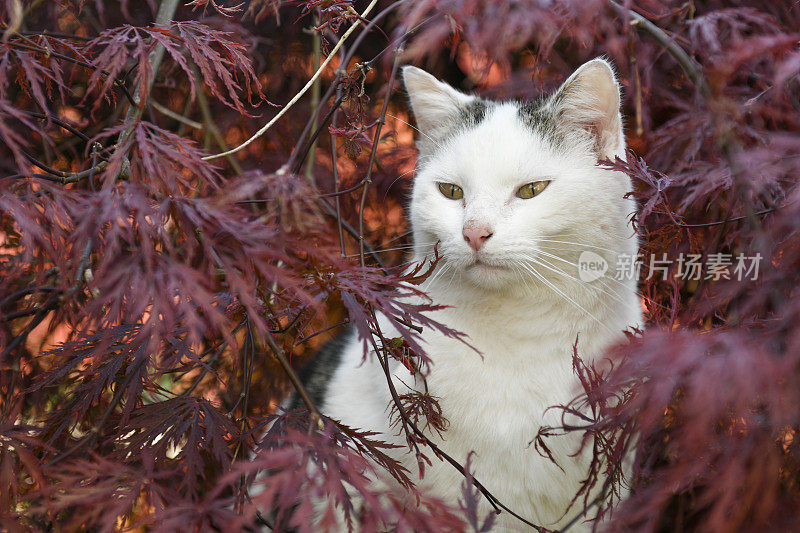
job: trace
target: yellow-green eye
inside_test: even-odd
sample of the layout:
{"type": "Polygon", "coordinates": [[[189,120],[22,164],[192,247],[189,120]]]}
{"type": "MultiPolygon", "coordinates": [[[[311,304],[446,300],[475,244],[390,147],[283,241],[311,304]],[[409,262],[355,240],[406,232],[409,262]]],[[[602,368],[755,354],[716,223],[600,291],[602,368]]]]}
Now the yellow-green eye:
{"type": "Polygon", "coordinates": [[[456,200],[463,198],[463,189],[455,184],[449,183],[445,183],[439,182],[438,187],[441,193],[447,198],[456,200]]]}
{"type": "Polygon", "coordinates": [[[543,192],[550,182],[549,180],[542,180],[527,184],[521,187],[517,192],[517,196],[522,199],[529,199],[534,197],[543,192]]]}

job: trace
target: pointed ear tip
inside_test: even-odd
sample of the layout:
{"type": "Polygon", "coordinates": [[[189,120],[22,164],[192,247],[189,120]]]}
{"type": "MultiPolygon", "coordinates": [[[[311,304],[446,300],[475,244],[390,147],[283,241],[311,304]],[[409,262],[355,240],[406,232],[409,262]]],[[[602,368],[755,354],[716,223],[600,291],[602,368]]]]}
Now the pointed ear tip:
{"type": "Polygon", "coordinates": [[[614,64],[605,56],[600,56],[585,63],[581,69],[589,69],[599,71],[601,71],[610,76],[614,83],[618,83],[616,71],[614,64]]]}
{"type": "Polygon", "coordinates": [[[423,77],[427,73],[421,69],[412,65],[406,65],[401,68],[402,77],[404,81],[410,79],[423,77]]]}

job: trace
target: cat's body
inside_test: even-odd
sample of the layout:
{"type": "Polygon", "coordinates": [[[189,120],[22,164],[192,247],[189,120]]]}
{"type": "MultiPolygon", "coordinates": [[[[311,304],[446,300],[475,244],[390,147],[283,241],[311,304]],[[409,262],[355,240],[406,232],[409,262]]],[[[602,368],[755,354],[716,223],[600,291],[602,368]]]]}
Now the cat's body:
{"type": "MultiPolygon", "coordinates": [[[[551,99],[532,104],[490,103],[458,92],[416,68],[407,68],[403,74],[420,131],[420,159],[411,204],[415,261],[431,257],[435,243],[443,257],[435,272],[422,287],[436,304],[450,306],[432,314],[433,319],[468,335],[471,348],[432,329],[422,331],[423,346],[433,363],[426,379],[427,390],[439,400],[450,427],[440,436],[432,430],[429,437],[463,465],[471,451],[475,476],[503,503],[527,519],[551,529],[563,523],[575,513],[562,516],[586,472],[587,454],[575,457],[581,434],[552,438],[546,443],[561,468],[539,454],[531,443],[542,425],[560,425],[560,410],[546,408],[568,402],[581,391],[571,365],[574,343],[583,359],[591,359],[622,338],[624,329],[640,325],[641,313],[634,279],[613,280],[620,256],[636,257],[637,242],[627,220],[636,207],[625,195],[631,188],[626,175],[596,166],[598,159],[623,154],[618,88],[610,67],[600,59],[584,65],[551,99]],[[580,281],[577,265],[581,253],[587,251],[607,262],[609,270],[597,280],[580,281]]],[[[325,414],[350,426],[380,433],[384,440],[405,446],[405,438],[389,421],[390,396],[382,370],[372,353],[364,360],[361,343],[352,331],[306,376],[325,414]]],[[[461,493],[462,476],[454,467],[435,458],[418,485],[456,505],[461,493]]],[[[399,394],[424,385],[401,364],[390,360],[399,394]]],[[[413,452],[395,451],[413,475],[418,470],[413,452]]],[[[497,524],[504,530],[526,529],[505,512],[497,524]]],[[[397,335],[385,319],[382,325],[387,338],[397,335]]]]}

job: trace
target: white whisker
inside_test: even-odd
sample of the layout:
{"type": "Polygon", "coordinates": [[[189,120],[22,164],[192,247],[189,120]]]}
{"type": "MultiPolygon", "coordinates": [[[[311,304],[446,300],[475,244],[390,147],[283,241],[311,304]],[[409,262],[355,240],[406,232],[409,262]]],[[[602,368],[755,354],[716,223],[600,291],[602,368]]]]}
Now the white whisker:
{"type": "Polygon", "coordinates": [[[386,200],[389,191],[396,182],[405,176],[414,172],[415,172],[416,168],[415,168],[411,170],[403,173],[395,178],[389,186],[388,186],[384,195],[384,200],[386,200]]]}
{"type": "Polygon", "coordinates": [[[520,263],[521,266],[527,270],[555,292],[571,303],[589,317],[596,321],[598,325],[610,332],[614,333],[614,331],[603,322],[566,294],[555,286],[553,283],[548,280],[540,273],[530,266],[524,263],[520,263]]]}
{"type": "MultiPolygon", "coordinates": [[[[537,262],[542,266],[548,268],[552,271],[578,283],[583,287],[596,293],[598,292],[606,295],[624,306],[630,307],[632,305],[628,302],[625,302],[620,295],[608,287],[604,286],[602,288],[574,277],[568,274],[551,263],[542,258],[538,258],[537,262]]],[[[612,311],[613,308],[601,300],[597,300],[603,305],[612,311]]],[[[575,266],[571,263],[565,261],[569,264],[575,266]]]]}
{"type": "MultiPolygon", "coordinates": [[[[580,270],[578,265],[561,257],[550,253],[540,249],[538,253],[545,256],[562,262],[575,268],[576,272],[580,270]]],[[[574,276],[569,274],[565,271],[558,269],[559,272],[570,279],[584,284],[588,287],[594,289],[598,289],[598,288],[574,276]]],[[[617,291],[613,291],[613,295],[617,297],[620,303],[624,303],[617,291]]],[[[555,268],[558,267],[548,261],[544,261],[555,268]]],[[[607,288],[610,292],[613,289],[607,288]]],[[[607,293],[610,297],[612,295],[607,293]]]]}
{"type": "Polygon", "coordinates": [[[443,276],[444,272],[451,268],[452,268],[450,264],[446,262],[441,262],[437,264],[436,269],[431,277],[425,281],[425,286],[428,287],[432,286],[438,278],[443,276]]]}
{"type": "Polygon", "coordinates": [[[383,243],[384,245],[392,242],[398,240],[402,239],[406,237],[410,237],[412,233],[411,230],[409,230],[383,243]]]}
{"type": "MultiPolygon", "coordinates": [[[[635,285],[632,287],[612,276],[605,276],[605,275],[597,279],[609,291],[611,291],[620,298],[622,298],[619,292],[616,291],[605,282],[611,282],[616,283],[618,288],[624,289],[629,292],[651,304],[665,310],[671,309],[639,293],[635,285]]],[[[544,251],[540,249],[538,253],[566,263],[578,269],[578,265],[556,255],[544,251]]],[[[631,303],[627,303],[622,300],[617,300],[630,307],[631,303]]]]}
{"type": "Polygon", "coordinates": [[[579,242],[567,241],[544,238],[539,238],[538,241],[547,243],[564,244],[571,245],[584,248],[591,248],[611,253],[612,254],[617,255],[621,253],[620,251],[591,244],[583,243],[579,242]]]}
{"type": "Polygon", "coordinates": [[[461,273],[458,269],[452,268],[453,273],[445,289],[445,292],[449,291],[450,288],[457,275],[459,278],[459,282],[460,284],[461,277],[461,273]]]}
{"type": "Polygon", "coordinates": [[[407,125],[420,134],[424,136],[437,146],[439,148],[442,146],[434,139],[414,126],[407,122],[391,114],[387,113],[386,116],[393,118],[407,125]]]}

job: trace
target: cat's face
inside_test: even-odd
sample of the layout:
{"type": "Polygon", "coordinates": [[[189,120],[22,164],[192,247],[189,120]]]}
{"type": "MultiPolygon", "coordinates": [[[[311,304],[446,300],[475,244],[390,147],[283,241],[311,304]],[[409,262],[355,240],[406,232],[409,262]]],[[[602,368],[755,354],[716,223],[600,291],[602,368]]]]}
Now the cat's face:
{"type": "Polygon", "coordinates": [[[420,132],[420,158],[410,208],[416,256],[430,255],[435,243],[443,257],[440,279],[457,284],[467,283],[490,289],[510,288],[571,277],[577,278],[577,259],[584,249],[596,253],[614,265],[617,254],[629,252],[631,231],[626,222],[635,206],[623,196],[631,189],[627,176],[597,166],[597,160],[624,154],[619,107],[619,89],[609,65],[600,59],[585,64],[549,99],[530,104],[487,102],[459,92],[418,69],[406,66],[404,77],[420,132]]]}

